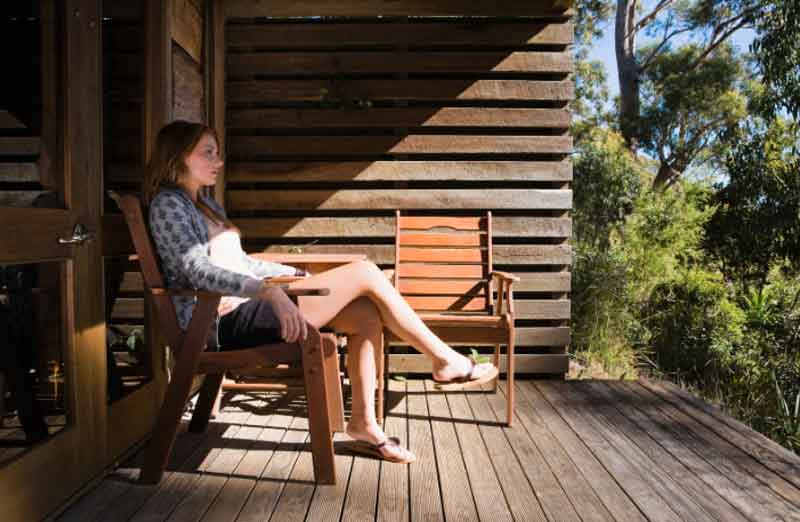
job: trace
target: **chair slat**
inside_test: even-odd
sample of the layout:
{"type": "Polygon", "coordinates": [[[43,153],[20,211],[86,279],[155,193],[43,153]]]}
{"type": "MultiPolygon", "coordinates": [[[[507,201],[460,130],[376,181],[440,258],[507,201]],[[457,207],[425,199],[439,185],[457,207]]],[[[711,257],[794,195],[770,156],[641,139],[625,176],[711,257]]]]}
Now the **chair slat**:
{"type": "Polygon", "coordinates": [[[404,295],[424,295],[428,294],[439,295],[485,295],[487,281],[483,280],[441,280],[419,279],[401,279],[399,285],[400,293],[404,295]]]}
{"type": "Polygon", "coordinates": [[[408,247],[400,249],[399,262],[438,262],[461,263],[482,263],[486,258],[486,251],[479,248],[471,248],[467,249],[457,248],[450,249],[438,248],[423,248],[408,247]]]}
{"type": "Polygon", "coordinates": [[[480,279],[484,277],[484,268],[481,264],[467,265],[437,264],[425,264],[403,263],[397,267],[399,278],[406,278],[434,279],[447,278],[480,279]]]}
{"type": "Polygon", "coordinates": [[[481,233],[409,233],[401,232],[400,237],[400,246],[430,246],[453,247],[481,247],[485,242],[481,233]]]}
{"type": "Polygon", "coordinates": [[[433,216],[429,217],[411,216],[399,216],[399,230],[428,230],[440,227],[466,231],[477,231],[482,230],[482,221],[486,218],[480,217],[455,217],[433,216]]]}
{"type": "Polygon", "coordinates": [[[474,297],[456,296],[404,296],[405,299],[414,310],[437,311],[482,311],[487,309],[487,301],[485,296],[474,297]]]}

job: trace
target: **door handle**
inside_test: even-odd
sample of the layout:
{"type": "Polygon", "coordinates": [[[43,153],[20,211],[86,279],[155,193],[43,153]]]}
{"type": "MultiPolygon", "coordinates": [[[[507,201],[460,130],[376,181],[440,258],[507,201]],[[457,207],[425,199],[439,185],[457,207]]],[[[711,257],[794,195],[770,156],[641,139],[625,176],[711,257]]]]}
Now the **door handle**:
{"type": "Polygon", "coordinates": [[[82,224],[79,223],[74,226],[72,237],[67,239],[63,238],[58,238],[58,244],[75,244],[80,245],[87,241],[91,241],[95,238],[95,234],[91,232],[82,224]]]}

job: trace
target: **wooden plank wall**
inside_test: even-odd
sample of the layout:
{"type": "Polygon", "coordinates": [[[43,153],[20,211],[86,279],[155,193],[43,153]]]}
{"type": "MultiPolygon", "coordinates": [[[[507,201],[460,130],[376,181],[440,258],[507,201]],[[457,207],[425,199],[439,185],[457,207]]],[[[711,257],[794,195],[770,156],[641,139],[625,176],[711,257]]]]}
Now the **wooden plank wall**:
{"type": "MultiPolygon", "coordinates": [[[[116,15],[107,25],[104,53],[108,69],[105,77],[106,81],[105,190],[131,191],[140,189],[145,157],[143,149],[145,112],[144,104],[145,88],[144,84],[145,66],[143,8],[142,1],[124,2],[106,0],[107,7],[116,15]]],[[[204,17],[204,0],[171,0],[169,16],[171,37],[170,62],[166,68],[171,71],[171,114],[166,120],[182,119],[199,122],[207,122],[203,57],[204,17]]],[[[107,294],[107,299],[114,298],[111,324],[123,331],[144,327],[145,319],[142,278],[136,263],[124,263],[120,291],[113,296],[107,294]]],[[[105,221],[108,233],[104,235],[104,248],[107,255],[106,268],[110,271],[119,270],[119,260],[134,252],[123,220],[115,204],[107,199],[105,221]]]]}
{"type": "MultiPolygon", "coordinates": [[[[300,246],[306,252],[363,252],[380,265],[389,268],[393,262],[394,210],[462,215],[492,209],[494,225],[494,262],[496,269],[514,272],[523,279],[517,286],[517,340],[519,373],[563,373],[567,368],[570,273],[571,144],[567,103],[573,96],[571,53],[573,31],[568,11],[538,11],[534,16],[494,17],[385,16],[295,18],[267,17],[268,12],[296,15],[289,2],[231,2],[226,5],[227,80],[226,85],[226,207],[245,236],[245,249],[284,252],[300,246]]],[[[396,354],[390,358],[390,371],[428,371],[419,356],[396,354]]]]}

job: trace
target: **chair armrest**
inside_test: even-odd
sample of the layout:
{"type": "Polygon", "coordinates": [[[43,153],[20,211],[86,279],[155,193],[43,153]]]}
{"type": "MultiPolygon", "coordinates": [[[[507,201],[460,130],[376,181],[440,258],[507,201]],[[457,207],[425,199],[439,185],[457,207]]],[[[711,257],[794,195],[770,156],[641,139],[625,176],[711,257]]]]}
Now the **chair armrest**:
{"type": "MultiPolygon", "coordinates": [[[[188,289],[176,289],[152,288],[150,292],[154,295],[185,296],[204,297],[222,297],[225,295],[219,293],[200,290],[188,289]]],[[[273,286],[279,286],[288,296],[326,296],[330,294],[330,289],[326,288],[290,288],[286,285],[281,284],[273,286]]]]}
{"type": "Polygon", "coordinates": [[[491,271],[488,276],[502,279],[509,282],[514,282],[521,281],[519,277],[509,273],[500,271],[491,271]]]}

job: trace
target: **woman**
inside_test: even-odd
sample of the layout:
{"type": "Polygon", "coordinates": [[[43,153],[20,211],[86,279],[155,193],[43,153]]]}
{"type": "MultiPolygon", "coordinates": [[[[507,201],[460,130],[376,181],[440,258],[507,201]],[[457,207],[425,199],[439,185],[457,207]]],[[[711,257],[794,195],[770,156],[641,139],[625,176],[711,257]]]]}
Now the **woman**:
{"type": "MultiPolygon", "coordinates": [[[[200,124],[177,121],[166,126],[160,131],[143,186],[144,198],[149,207],[150,227],[169,287],[192,287],[225,294],[219,306],[218,343],[224,349],[228,346],[243,348],[283,340],[290,344],[306,338],[308,323],[318,328],[328,325],[348,336],[348,371],[352,388],[352,413],[345,432],[359,443],[354,446],[388,461],[405,463],[415,460],[413,453],[387,437],[376,421],[374,406],[376,382],[375,351],[380,348],[384,327],[432,359],[434,380],[441,383],[460,382],[472,386],[490,381],[499,371],[491,363],[477,364],[452,349],[430,331],[390,283],[377,266],[369,262],[355,262],[315,275],[304,274],[290,266],[256,260],[242,252],[238,230],[227,218],[223,209],[205,194],[205,187],[215,186],[222,164],[214,131],[200,124]],[[268,278],[282,275],[307,275],[289,285],[293,288],[329,288],[330,295],[323,297],[300,297],[297,306],[278,286],[267,284],[268,278]]],[[[194,304],[193,299],[176,297],[174,301],[181,328],[186,329],[194,304]]]]}

